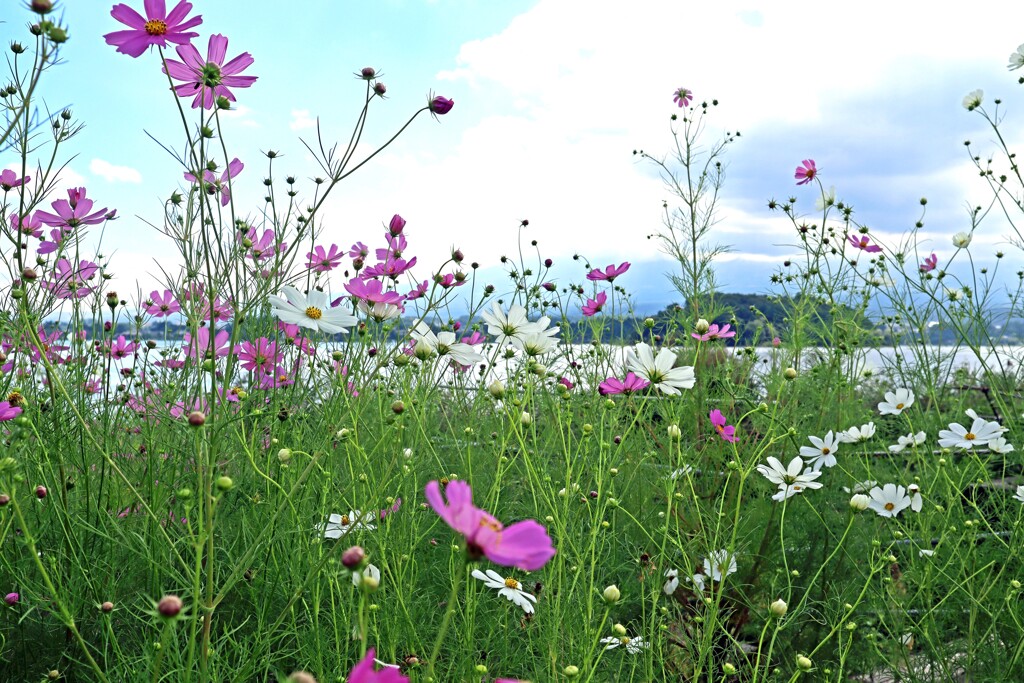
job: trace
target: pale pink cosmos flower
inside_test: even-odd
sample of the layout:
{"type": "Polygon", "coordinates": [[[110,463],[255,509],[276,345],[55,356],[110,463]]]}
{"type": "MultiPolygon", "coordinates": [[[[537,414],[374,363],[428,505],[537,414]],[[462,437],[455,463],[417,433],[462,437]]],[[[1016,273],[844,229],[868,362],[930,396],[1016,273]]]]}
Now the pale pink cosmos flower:
{"type": "Polygon", "coordinates": [[[689,105],[693,97],[693,92],[687,88],[681,87],[674,90],[673,101],[681,108],[689,105]]]}
{"type": "Polygon", "coordinates": [[[191,332],[184,332],[184,345],[187,349],[187,353],[189,357],[200,359],[225,357],[231,352],[230,341],[230,334],[226,329],[214,333],[211,345],[210,329],[204,326],[198,328],[194,337],[191,332]]]}
{"type": "Polygon", "coordinates": [[[739,439],[735,435],[735,427],[731,425],[726,425],[727,420],[718,408],[710,411],[709,418],[716,431],[723,440],[732,443],[736,443],[739,439]]]}
{"type": "Polygon", "coordinates": [[[734,330],[730,330],[731,324],[726,324],[720,328],[718,324],[711,324],[703,335],[695,332],[690,335],[701,342],[709,341],[715,339],[725,339],[735,337],[736,333],[734,330]]]}
{"type": "Polygon", "coordinates": [[[192,7],[191,3],[181,0],[168,14],[164,0],[145,0],[144,5],[145,17],[124,4],[115,5],[111,11],[111,16],[116,20],[130,27],[129,30],[115,31],[104,36],[106,43],[117,47],[117,52],[136,58],[140,56],[151,46],[167,47],[167,40],[178,45],[189,43],[198,33],[186,31],[202,23],[202,17],[198,16],[185,20],[192,7]]]}
{"type": "Polygon", "coordinates": [[[0,190],[7,192],[26,183],[31,181],[31,177],[29,176],[18,178],[16,173],[10,169],[3,169],[0,173],[0,190]]]}
{"type": "Polygon", "coordinates": [[[933,252],[929,257],[925,258],[923,263],[919,267],[921,272],[925,273],[934,270],[937,266],[937,255],[933,252]]]}
{"type": "Polygon", "coordinates": [[[591,281],[604,281],[613,282],[618,276],[627,272],[631,264],[628,262],[624,262],[617,267],[613,264],[606,267],[603,271],[600,269],[594,269],[585,277],[591,281]]]}
{"type": "MultiPolygon", "coordinates": [[[[381,281],[372,279],[353,278],[343,287],[356,299],[371,304],[380,303],[400,306],[405,297],[392,290],[385,291],[381,281]]],[[[337,305],[338,301],[334,301],[331,305],[337,305]]]]}
{"type": "Polygon", "coordinates": [[[855,248],[862,250],[869,253],[876,253],[882,251],[881,247],[870,243],[870,239],[866,234],[859,237],[855,235],[850,235],[848,238],[849,243],[855,248]]]}
{"type": "Polygon", "coordinates": [[[818,171],[814,160],[810,159],[806,159],[802,161],[802,165],[797,167],[793,177],[798,180],[797,185],[803,185],[808,183],[817,177],[818,171]]]}
{"type": "Polygon", "coordinates": [[[39,219],[38,212],[34,212],[21,218],[15,213],[10,214],[9,219],[9,223],[12,231],[32,236],[38,238],[42,238],[42,221],[39,219]]]}
{"type": "Polygon", "coordinates": [[[61,248],[65,238],[69,233],[63,229],[53,227],[50,231],[50,240],[40,237],[41,241],[36,253],[42,255],[58,252],[61,248]]]}
{"type": "Polygon", "coordinates": [[[214,34],[209,38],[207,58],[203,59],[196,48],[190,44],[180,45],[175,49],[182,61],[167,60],[165,70],[173,80],[185,81],[173,88],[180,98],[194,96],[192,108],[212,109],[217,98],[223,97],[232,102],[237,101],[229,88],[249,88],[258,78],[238,75],[255,62],[250,53],[243,53],[225,63],[228,39],[220,34],[214,34]]]}
{"type": "Polygon", "coordinates": [[[586,303],[582,308],[583,315],[587,317],[591,317],[602,310],[607,301],[607,294],[603,292],[599,292],[595,300],[588,298],[586,303]]]}
{"type": "Polygon", "coordinates": [[[516,567],[525,571],[534,571],[540,569],[555,555],[556,551],[544,527],[533,520],[524,520],[506,527],[490,514],[472,505],[472,488],[464,481],[454,480],[447,485],[443,497],[438,481],[432,481],[427,484],[425,494],[428,502],[437,514],[450,526],[465,537],[468,557],[473,561],[483,556],[496,564],[516,567]]]}
{"type": "Polygon", "coordinates": [[[357,259],[365,259],[369,254],[369,247],[361,242],[357,242],[352,245],[348,254],[350,258],[357,259]]]}
{"type": "Polygon", "coordinates": [[[369,648],[361,661],[349,672],[346,683],[409,683],[409,679],[401,673],[396,665],[384,665],[381,671],[375,671],[375,648],[369,648]]]}
{"type": "Polygon", "coordinates": [[[646,379],[638,376],[632,372],[628,372],[622,381],[615,377],[610,377],[603,381],[599,385],[599,394],[604,395],[629,394],[641,390],[649,386],[650,382],[646,379]]]}
{"type": "Polygon", "coordinates": [[[117,339],[111,342],[109,348],[110,356],[116,359],[123,359],[134,354],[138,347],[137,343],[127,341],[124,335],[120,335],[117,339]]]}
{"type": "MultiPolygon", "coordinates": [[[[234,158],[229,164],[227,169],[223,172],[219,178],[212,171],[204,170],[203,175],[203,182],[206,192],[212,196],[220,193],[222,206],[227,206],[230,202],[230,181],[240,173],[244,168],[244,164],[238,158],[234,158]]],[[[199,182],[197,176],[191,173],[186,172],[183,177],[190,182],[195,183],[199,182]]]]}
{"type": "Polygon", "coordinates": [[[45,280],[41,283],[42,287],[51,291],[59,298],[65,299],[85,297],[94,290],[85,283],[94,278],[99,269],[98,264],[85,260],[81,260],[76,268],[66,258],[61,258],[56,263],[51,279],[45,280]]]}

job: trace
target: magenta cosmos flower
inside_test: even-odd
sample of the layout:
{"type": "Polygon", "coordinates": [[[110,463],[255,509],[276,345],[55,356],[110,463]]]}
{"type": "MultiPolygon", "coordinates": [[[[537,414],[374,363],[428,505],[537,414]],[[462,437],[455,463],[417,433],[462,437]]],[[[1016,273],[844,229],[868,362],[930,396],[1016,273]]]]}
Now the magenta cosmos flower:
{"type": "Polygon", "coordinates": [[[641,390],[649,386],[650,382],[646,378],[639,377],[632,372],[628,372],[623,381],[611,376],[599,384],[599,394],[604,395],[629,394],[641,390]]]}
{"type": "Polygon", "coordinates": [[[816,167],[815,161],[811,159],[806,159],[802,161],[802,165],[796,168],[794,176],[797,181],[798,179],[797,185],[803,185],[812,181],[817,176],[818,170],[816,167]]]}
{"type": "Polygon", "coordinates": [[[544,527],[534,520],[524,520],[505,527],[493,516],[473,505],[471,487],[463,481],[453,480],[447,486],[443,497],[437,480],[429,482],[425,491],[427,500],[436,513],[450,526],[466,538],[468,557],[475,560],[482,556],[499,565],[516,567],[525,571],[533,571],[541,568],[555,555],[556,551],[544,527]]]}
{"type": "Polygon", "coordinates": [[[693,95],[692,91],[686,88],[681,87],[674,91],[673,101],[681,108],[689,105],[692,100],[693,95]]]}
{"type": "Polygon", "coordinates": [[[234,102],[235,98],[229,88],[241,88],[250,87],[258,78],[250,76],[237,75],[253,64],[254,58],[248,53],[243,53],[225,63],[228,39],[220,34],[214,34],[209,38],[207,58],[203,59],[196,48],[190,44],[177,46],[176,52],[183,61],[167,60],[165,72],[173,79],[185,82],[173,88],[180,98],[195,95],[192,108],[212,109],[217,97],[224,97],[229,101],[234,102]]]}
{"type": "Polygon", "coordinates": [[[7,421],[16,417],[22,413],[22,408],[17,406],[11,406],[8,401],[0,401],[0,421],[7,421]]]}
{"type": "MultiPolygon", "coordinates": [[[[234,158],[228,165],[227,169],[223,172],[219,178],[211,170],[204,170],[203,175],[203,181],[207,193],[212,196],[219,193],[221,196],[221,202],[222,206],[227,206],[230,202],[230,181],[240,173],[244,168],[244,164],[238,158],[234,158]]],[[[193,174],[187,171],[183,177],[190,182],[197,183],[199,179],[193,174]]]]}
{"type": "Polygon", "coordinates": [[[92,213],[94,204],[93,200],[86,198],[86,188],[67,189],[69,199],[60,199],[52,202],[51,207],[55,210],[55,214],[40,210],[36,212],[36,217],[43,223],[52,227],[57,227],[71,231],[80,225],[93,225],[106,221],[107,211],[106,207],[92,213]]]}
{"type": "Polygon", "coordinates": [[[607,294],[603,292],[599,292],[596,299],[588,299],[586,303],[582,308],[583,316],[590,317],[601,311],[607,300],[607,294]]]}
{"type": "Polygon", "coordinates": [[[711,324],[705,334],[700,334],[695,332],[690,335],[699,341],[704,342],[716,339],[725,339],[735,337],[736,332],[730,329],[732,325],[726,324],[720,327],[716,324],[711,324]]]}
{"type": "Polygon", "coordinates": [[[323,273],[328,272],[339,266],[345,255],[343,251],[339,250],[338,245],[331,244],[329,251],[320,245],[314,246],[313,251],[307,253],[307,268],[323,273]]]}
{"type": "Polygon", "coordinates": [[[170,290],[165,289],[162,296],[158,290],[151,291],[149,299],[144,304],[143,310],[147,313],[156,317],[163,317],[180,312],[181,308],[179,304],[170,290]]]}
{"type": "Polygon", "coordinates": [[[31,181],[31,176],[26,176],[19,179],[14,171],[10,169],[5,169],[0,172],[0,190],[7,192],[26,183],[31,181]]]}
{"type": "Polygon", "coordinates": [[[937,255],[933,253],[928,257],[924,261],[920,266],[920,272],[929,272],[933,270],[937,267],[937,255]]]}
{"type": "Polygon", "coordinates": [[[167,47],[167,41],[180,45],[189,43],[198,33],[185,31],[202,23],[202,16],[197,16],[186,20],[186,16],[192,10],[192,5],[184,0],[180,1],[168,14],[164,0],[145,0],[144,5],[145,17],[124,4],[115,5],[111,11],[111,16],[116,20],[130,27],[130,29],[109,33],[104,36],[106,43],[117,47],[118,52],[137,58],[151,46],[167,47]]]}
{"type": "Polygon", "coordinates": [[[454,100],[449,99],[442,96],[433,96],[429,101],[428,108],[433,115],[444,115],[450,112],[454,105],[454,100]]]}
{"type": "Polygon", "coordinates": [[[398,667],[386,664],[381,671],[375,671],[375,648],[369,648],[365,656],[350,672],[345,683],[408,683],[409,679],[400,673],[398,667]]]}
{"type": "Polygon", "coordinates": [[[625,273],[629,269],[631,264],[628,262],[624,262],[617,267],[612,264],[607,266],[603,271],[600,269],[594,269],[586,276],[589,281],[607,281],[612,282],[620,275],[625,273]]]}
{"type": "Polygon", "coordinates": [[[850,235],[848,239],[849,243],[854,247],[869,253],[875,253],[883,251],[880,247],[871,243],[869,238],[866,234],[859,237],[855,235],[850,235]]]}
{"type": "Polygon", "coordinates": [[[735,443],[739,440],[735,435],[735,427],[731,425],[726,425],[726,420],[720,410],[715,409],[710,412],[709,416],[710,420],[716,431],[723,440],[731,443],[735,443]]]}

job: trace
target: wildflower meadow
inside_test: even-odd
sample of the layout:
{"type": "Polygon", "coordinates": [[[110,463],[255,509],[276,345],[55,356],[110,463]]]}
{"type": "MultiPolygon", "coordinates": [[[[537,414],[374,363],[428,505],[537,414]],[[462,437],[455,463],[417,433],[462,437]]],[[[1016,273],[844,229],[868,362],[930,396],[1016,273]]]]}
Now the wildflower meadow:
{"type": "MultiPolygon", "coordinates": [[[[480,265],[457,247],[439,264],[416,258],[426,236],[390,207],[381,207],[380,225],[337,227],[323,217],[339,185],[417,125],[443,125],[459,112],[457,101],[431,91],[403,125],[371,144],[364,130],[388,92],[376,68],[353,66],[335,86],[350,91],[352,130],[343,141],[303,140],[314,162],[304,176],[282,175],[274,152],[242,160],[231,149],[240,134],[229,115],[260,82],[258,46],[238,44],[227,26],[207,26],[199,1],[137,0],[113,6],[104,40],[113,58],[133,61],[139,90],[175,116],[179,127],[150,131],[183,168],[145,220],[178,250],[154,291],[113,291],[106,277],[118,259],[89,251],[87,238],[119,218],[117,198],[67,184],[62,175],[84,126],[72,109],[48,109],[50,68],[75,70],[75,42],[52,0],[32,0],[11,11],[0,145],[3,270],[0,283],[0,681],[475,682],[514,681],[1024,681],[1024,483],[1020,458],[1023,374],[995,332],[1024,317],[1024,270],[1011,288],[974,262],[979,232],[1007,230],[996,264],[1012,272],[1023,263],[1024,184],[1012,146],[1024,104],[967,94],[962,114],[983,119],[994,142],[966,147],[991,203],[972,212],[954,239],[935,248],[920,244],[928,200],[919,199],[919,222],[896,241],[874,234],[831,184],[828,163],[810,158],[763,159],[762,163],[796,170],[763,214],[786,228],[801,257],[778,264],[761,307],[731,308],[716,287],[718,198],[737,133],[717,133],[716,100],[673,83],[665,86],[666,154],[637,150],[634,159],[662,178],[670,197],[653,242],[670,257],[677,302],[652,316],[636,315],[626,281],[631,262],[592,263],[581,253],[572,280],[556,279],[541,239],[522,221],[498,282],[480,278],[480,265]],[[260,206],[241,206],[236,191],[244,182],[267,195],[260,206]],[[884,347],[881,367],[865,367],[865,357],[884,347]]],[[[1011,77],[1024,65],[1024,44],[1009,57],[1011,77]]]]}

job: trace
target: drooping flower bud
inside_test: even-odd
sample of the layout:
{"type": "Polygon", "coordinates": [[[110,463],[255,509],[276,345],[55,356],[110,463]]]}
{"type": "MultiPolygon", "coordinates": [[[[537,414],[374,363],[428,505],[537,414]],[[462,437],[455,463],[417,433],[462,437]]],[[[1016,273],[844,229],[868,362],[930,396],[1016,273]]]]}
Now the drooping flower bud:
{"type": "Polygon", "coordinates": [[[429,102],[428,107],[431,113],[435,115],[444,115],[451,111],[454,104],[453,100],[440,96],[434,96],[429,102]]]}

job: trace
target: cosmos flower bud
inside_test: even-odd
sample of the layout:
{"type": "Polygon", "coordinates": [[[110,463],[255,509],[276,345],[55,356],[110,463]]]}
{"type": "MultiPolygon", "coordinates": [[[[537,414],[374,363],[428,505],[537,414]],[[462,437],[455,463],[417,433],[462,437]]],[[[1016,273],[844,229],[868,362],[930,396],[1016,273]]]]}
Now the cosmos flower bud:
{"type": "Polygon", "coordinates": [[[569,678],[573,678],[579,675],[579,668],[574,665],[567,665],[563,670],[564,675],[569,678]]]}
{"type": "Polygon", "coordinates": [[[221,476],[216,480],[215,484],[218,490],[225,492],[230,490],[234,487],[233,481],[230,477],[226,476],[221,476]]]}
{"type": "Polygon", "coordinates": [[[813,666],[812,660],[803,655],[799,655],[796,660],[798,668],[803,671],[809,671],[813,666]]]}
{"type": "Polygon", "coordinates": [[[189,425],[195,427],[204,426],[206,418],[204,413],[198,410],[190,412],[187,418],[189,425]]]}
{"type": "Polygon", "coordinates": [[[700,334],[704,334],[709,330],[710,326],[709,322],[705,319],[699,318],[695,324],[695,331],[700,334]]]}
{"type": "Polygon", "coordinates": [[[670,424],[667,429],[668,436],[673,439],[680,439],[682,435],[681,429],[678,425],[674,424],[670,424]]]}
{"type": "Polygon", "coordinates": [[[100,609],[103,613],[107,614],[113,611],[114,607],[113,602],[109,601],[105,601],[100,605],[100,609]]]}
{"type": "Polygon", "coordinates": [[[286,683],[318,683],[314,676],[304,671],[293,672],[286,680],[286,683]]]}
{"type": "Polygon", "coordinates": [[[612,629],[613,634],[620,637],[625,636],[627,632],[626,628],[620,623],[616,623],[612,629]]]}
{"type": "Polygon", "coordinates": [[[532,422],[532,415],[528,412],[523,412],[520,417],[520,421],[523,426],[529,426],[532,422]]]}
{"type": "Polygon", "coordinates": [[[454,101],[442,96],[434,96],[429,102],[428,107],[431,113],[435,115],[444,115],[451,111],[454,104],[454,101]]]}
{"type": "Polygon", "coordinates": [[[736,675],[737,671],[736,667],[732,664],[728,662],[723,665],[723,673],[728,676],[736,675]]]}
{"type": "Polygon", "coordinates": [[[785,616],[788,610],[788,606],[786,602],[781,599],[778,599],[771,603],[769,607],[772,616],[779,618],[785,616]]]}
{"type": "Polygon", "coordinates": [[[792,367],[787,367],[784,372],[784,376],[786,380],[792,380],[796,379],[797,375],[797,370],[792,367]]]}
{"type": "Polygon", "coordinates": [[[391,236],[396,236],[401,235],[407,222],[399,214],[395,214],[392,218],[389,224],[389,232],[391,236]]]}
{"type": "Polygon", "coordinates": [[[179,615],[183,608],[183,602],[179,597],[172,595],[165,595],[159,602],[157,606],[157,610],[162,617],[169,618],[173,618],[179,615]]]}
{"type": "Polygon", "coordinates": [[[366,557],[364,549],[360,546],[352,546],[344,551],[341,559],[343,566],[349,569],[355,569],[362,565],[366,557]]]}
{"type": "Polygon", "coordinates": [[[376,70],[372,67],[364,67],[360,73],[360,78],[367,80],[372,80],[376,75],[376,70]]]}
{"type": "Polygon", "coordinates": [[[855,511],[863,511],[868,508],[870,501],[869,495],[863,494],[856,494],[851,497],[849,504],[850,508],[855,511]]]}
{"type": "Polygon", "coordinates": [[[19,601],[20,597],[19,593],[13,592],[5,595],[4,601],[6,605],[11,606],[15,605],[19,601]]]}
{"type": "Polygon", "coordinates": [[[44,486],[40,485],[35,488],[35,494],[38,499],[44,499],[48,494],[48,489],[44,486]]]}
{"type": "Polygon", "coordinates": [[[385,95],[387,88],[383,82],[378,81],[373,84],[373,90],[376,95],[382,97],[385,95]]]}
{"type": "Polygon", "coordinates": [[[609,604],[615,604],[620,600],[621,596],[620,591],[616,585],[607,586],[602,593],[602,599],[609,604]]]}

